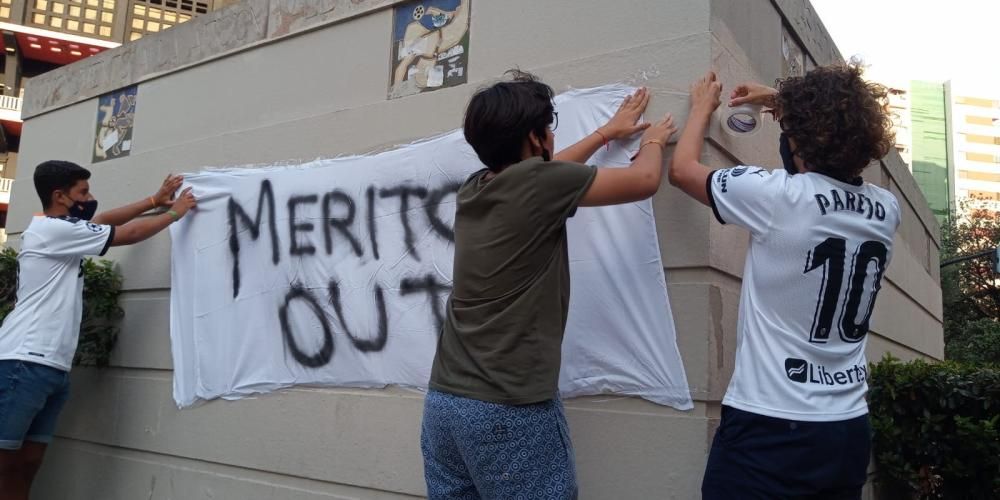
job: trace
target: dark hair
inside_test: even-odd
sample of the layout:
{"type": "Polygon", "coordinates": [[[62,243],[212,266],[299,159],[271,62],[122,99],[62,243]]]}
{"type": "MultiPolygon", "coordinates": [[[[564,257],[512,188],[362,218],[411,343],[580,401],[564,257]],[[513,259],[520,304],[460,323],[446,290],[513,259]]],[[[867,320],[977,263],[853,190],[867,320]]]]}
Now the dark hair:
{"type": "Polygon", "coordinates": [[[38,165],[35,169],[33,177],[35,187],[44,209],[48,209],[52,202],[52,194],[57,190],[69,191],[78,181],[87,180],[91,177],[90,171],[72,162],[57,160],[49,160],[38,165]]]}
{"type": "Polygon", "coordinates": [[[478,90],[471,99],[467,108],[464,121],[464,133],[466,140],[473,148],[482,162],[490,169],[497,172],[510,165],[520,161],[523,142],[533,131],[540,140],[546,138],[546,127],[554,121],[553,90],[532,74],[516,70],[511,70],[504,73],[512,78],[478,90]]]}
{"type": "Polygon", "coordinates": [[[849,181],[857,178],[870,163],[886,155],[895,142],[888,107],[888,90],[880,84],[865,82],[859,62],[852,63],[819,67],[808,72],[805,76],[787,78],[778,82],[777,106],[780,111],[782,129],[796,144],[795,154],[801,157],[811,170],[822,172],[840,180],[849,181]]]}

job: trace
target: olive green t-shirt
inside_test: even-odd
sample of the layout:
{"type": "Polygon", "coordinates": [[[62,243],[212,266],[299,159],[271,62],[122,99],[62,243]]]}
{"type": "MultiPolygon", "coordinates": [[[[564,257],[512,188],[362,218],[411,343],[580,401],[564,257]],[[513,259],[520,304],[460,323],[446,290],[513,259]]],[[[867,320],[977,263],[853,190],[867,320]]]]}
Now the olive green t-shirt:
{"type": "Polygon", "coordinates": [[[454,283],[432,370],[430,385],[432,389],[470,398],[512,405],[530,404],[554,398],[557,394],[562,342],[569,307],[570,285],[566,224],[596,176],[596,169],[582,164],[544,160],[535,157],[510,166],[490,179],[485,169],[471,175],[458,192],[455,225],[454,283]]]}

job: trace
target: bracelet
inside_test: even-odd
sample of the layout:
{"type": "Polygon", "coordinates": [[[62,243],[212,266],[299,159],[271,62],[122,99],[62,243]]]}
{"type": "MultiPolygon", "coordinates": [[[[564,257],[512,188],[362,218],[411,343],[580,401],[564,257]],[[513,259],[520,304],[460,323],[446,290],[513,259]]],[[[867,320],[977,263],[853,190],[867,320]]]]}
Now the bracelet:
{"type": "Polygon", "coordinates": [[[647,145],[652,144],[657,144],[661,146],[661,150],[665,148],[665,147],[664,143],[658,140],[652,139],[653,140],[648,140],[644,142],[640,145],[640,150],[647,145]]]}
{"type": "Polygon", "coordinates": [[[152,205],[152,209],[156,209],[158,206],[158,205],[155,200],[155,198],[151,196],[149,199],[152,205]]]}
{"type": "Polygon", "coordinates": [[[648,140],[642,143],[635,153],[630,157],[630,161],[635,161],[638,157],[643,147],[650,144],[657,144],[661,146],[661,150],[666,148],[665,147],[664,143],[658,140],[652,139],[653,140],[648,140]]]}
{"type": "Polygon", "coordinates": [[[610,150],[610,143],[607,137],[598,129],[599,130],[595,130],[595,133],[599,135],[602,138],[603,144],[607,150],[610,150]]]}
{"type": "Polygon", "coordinates": [[[178,221],[180,219],[180,215],[175,211],[171,209],[171,210],[166,211],[165,213],[172,217],[174,221],[178,221]]]}

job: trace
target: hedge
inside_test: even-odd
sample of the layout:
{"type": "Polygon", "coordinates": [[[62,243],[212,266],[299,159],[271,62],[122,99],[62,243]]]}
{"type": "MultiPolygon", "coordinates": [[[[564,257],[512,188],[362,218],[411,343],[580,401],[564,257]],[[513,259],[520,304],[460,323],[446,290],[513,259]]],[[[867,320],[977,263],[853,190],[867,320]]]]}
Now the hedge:
{"type": "Polygon", "coordinates": [[[877,487],[880,498],[903,499],[907,498],[922,499],[942,498],[969,499],[1000,499],[1000,367],[993,365],[975,365],[952,362],[930,363],[923,361],[904,363],[888,356],[872,366],[868,398],[874,434],[873,443],[877,487]]]}

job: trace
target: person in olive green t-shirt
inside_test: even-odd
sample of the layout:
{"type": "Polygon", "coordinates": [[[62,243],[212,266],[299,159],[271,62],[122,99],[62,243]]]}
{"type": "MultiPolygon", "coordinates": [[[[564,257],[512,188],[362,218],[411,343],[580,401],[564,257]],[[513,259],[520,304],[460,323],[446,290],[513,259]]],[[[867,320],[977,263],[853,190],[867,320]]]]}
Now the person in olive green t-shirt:
{"type": "Polygon", "coordinates": [[[645,88],[626,98],[613,118],[604,127],[552,157],[556,124],[552,89],[528,73],[513,71],[513,78],[479,90],[467,106],[464,135],[486,168],[471,175],[458,191],[455,225],[454,284],[434,361],[425,406],[421,440],[429,498],[576,498],[577,490],[573,454],[558,393],[561,347],[568,311],[570,287],[566,224],[580,206],[598,206],[634,202],[652,196],[659,187],[664,164],[663,148],[675,130],[671,116],[653,124],[638,123],[650,99],[645,88]],[[628,168],[596,168],[580,164],[609,141],[628,138],[644,130],[640,150],[628,168]]]}

